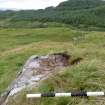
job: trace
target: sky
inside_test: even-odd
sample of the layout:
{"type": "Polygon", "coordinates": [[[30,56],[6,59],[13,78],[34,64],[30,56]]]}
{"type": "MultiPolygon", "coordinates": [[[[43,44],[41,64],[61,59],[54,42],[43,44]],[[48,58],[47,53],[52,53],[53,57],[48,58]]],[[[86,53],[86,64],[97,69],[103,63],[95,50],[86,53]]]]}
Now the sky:
{"type": "Polygon", "coordinates": [[[18,10],[23,9],[43,9],[50,6],[57,6],[60,2],[67,1],[65,0],[0,0],[0,9],[20,9],[18,10]]]}

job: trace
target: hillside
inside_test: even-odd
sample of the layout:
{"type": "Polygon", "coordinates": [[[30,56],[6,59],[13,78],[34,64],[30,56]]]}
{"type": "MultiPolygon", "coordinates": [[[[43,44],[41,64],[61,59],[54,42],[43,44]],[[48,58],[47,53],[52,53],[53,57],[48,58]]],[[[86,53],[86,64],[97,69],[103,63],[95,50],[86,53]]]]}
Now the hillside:
{"type": "Polygon", "coordinates": [[[49,7],[44,10],[29,10],[23,11],[25,10],[19,11],[1,11],[0,14],[0,27],[24,27],[23,23],[25,22],[23,21],[29,21],[27,22],[31,24],[26,24],[25,27],[47,27],[42,25],[44,24],[42,23],[49,22],[58,22],[67,24],[72,25],[78,27],[90,26],[99,27],[105,27],[105,1],[101,0],[69,0],[65,2],[63,2],[56,7],[49,7]],[[38,21],[40,24],[39,26],[37,23],[38,21]],[[34,23],[34,24],[31,23],[35,22],[34,23]]]}
{"type": "Polygon", "coordinates": [[[58,27],[58,28],[26,29],[0,29],[0,61],[0,92],[2,93],[8,86],[11,82],[11,81],[15,79],[17,74],[23,65],[26,60],[32,55],[46,55],[50,53],[57,52],[68,51],[68,55],[72,55],[72,59],[74,59],[78,57],[82,57],[84,59],[77,65],[75,65],[65,68],[65,70],[59,73],[55,74],[44,81],[42,82],[38,88],[34,88],[31,90],[27,88],[22,92],[18,95],[10,100],[8,104],[9,105],[22,105],[34,105],[69,105],[67,104],[74,105],[83,105],[87,103],[87,105],[104,105],[105,100],[101,97],[97,98],[91,98],[91,96],[88,100],[84,98],[59,98],[39,99],[27,100],[26,97],[26,93],[43,92],[48,92],[53,91],[58,92],[79,91],[79,90],[90,91],[105,91],[105,84],[104,86],[105,78],[105,72],[104,67],[105,57],[105,51],[104,47],[105,43],[105,32],[91,31],[80,31],[78,30],[65,27],[58,27]]]}
{"type": "MultiPolygon", "coordinates": [[[[26,65],[27,72],[21,72],[22,70],[24,71],[24,66],[28,58],[33,57],[35,62],[43,64],[41,57],[46,59],[46,56],[48,61],[54,60],[52,55],[50,59],[49,55],[53,54],[54,55],[58,54],[62,52],[66,52],[69,56],[70,60],[66,60],[63,65],[67,64],[62,70],[55,66],[57,62],[53,62],[53,66],[57,70],[51,75],[46,74],[52,72],[49,69],[49,62],[45,69],[39,67],[39,65],[37,69],[32,69],[33,71],[38,70],[45,70],[44,73],[40,72],[39,71],[38,75],[45,73],[47,77],[39,81],[38,80],[39,85],[32,87],[23,89],[22,91],[13,96],[9,98],[7,105],[105,105],[105,97],[70,97],[52,98],[30,99],[26,99],[26,94],[30,93],[51,92],[60,92],[83,91],[105,91],[105,32],[105,1],[101,0],[70,0],[61,3],[56,7],[49,7],[43,10],[29,10],[13,11],[9,10],[5,11],[0,11],[0,103],[1,101],[1,95],[8,90],[8,86],[13,87],[12,90],[18,87],[18,83],[21,83],[20,87],[27,83],[28,79],[30,84],[35,81],[29,79],[30,75],[34,76],[36,72],[30,73],[30,69],[26,65]],[[73,63],[77,58],[83,59],[75,63],[73,63]],[[24,79],[25,82],[21,81],[24,75],[28,77],[24,79]],[[15,81],[13,85],[13,81],[15,81]],[[40,62],[37,61],[40,60],[40,62]]],[[[58,63],[61,67],[62,62],[58,63]]],[[[57,61],[59,61],[58,59],[54,59],[57,61]]],[[[65,61],[64,55],[63,60],[65,61]]],[[[62,59],[59,60],[62,61],[62,59]]]]}
{"type": "Polygon", "coordinates": [[[96,7],[105,5],[105,2],[101,0],[68,0],[68,1],[60,3],[56,8],[56,9],[61,10],[76,10],[87,9],[91,9],[96,7]]]}

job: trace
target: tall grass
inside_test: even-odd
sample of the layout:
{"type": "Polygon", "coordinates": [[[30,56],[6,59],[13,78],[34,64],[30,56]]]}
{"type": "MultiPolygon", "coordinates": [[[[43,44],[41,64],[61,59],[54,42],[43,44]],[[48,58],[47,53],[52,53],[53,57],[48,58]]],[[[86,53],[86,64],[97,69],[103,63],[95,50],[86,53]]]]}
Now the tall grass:
{"type": "Polygon", "coordinates": [[[100,91],[100,90],[104,91],[105,89],[105,84],[104,86],[105,78],[105,48],[104,50],[105,44],[105,32],[91,31],[92,32],[86,31],[82,31],[74,29],[63,27],[57,28],[53,28],[49,27],[51,28],[27,29],[0,29],[0,93],[2,93],[7,87],[11,82],[11,81],[15,79],[17,73],[28,58],[32,55],[45,55],[49,53],[67,51],[72,56],[71,60],[78,57],[82,57],[84,59],[78,65],[74,65],[67,68],[66,68],[60,72],[57,73],[45,80],[41,82],[39,87],[31,90],[27,89],[19,94],[18,96],[14,97],[12,97],[9,103],[9,105],[105,105],[105,100],[102,98],[91,98],[87,99],[83,98],[69,98],[71,97],[65,98],[46,98],[31,100],[27,100],[25,96],[27,94],[25,93],[42,92],[47,92],[52,91],[59,92],[80,91],[80,90],[87,91],[100,91]]]}

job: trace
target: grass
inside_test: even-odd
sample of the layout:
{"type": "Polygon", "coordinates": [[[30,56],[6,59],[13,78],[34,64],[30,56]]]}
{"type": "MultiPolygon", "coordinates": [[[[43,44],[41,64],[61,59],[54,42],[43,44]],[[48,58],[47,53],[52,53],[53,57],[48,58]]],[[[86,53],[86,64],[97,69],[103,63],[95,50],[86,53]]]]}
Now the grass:
{"type": "Polygon", "coordinates": [[[0,29],[0,92],[2,93],[16,76],[17,73],[28,58],[32,55],[45,55],[49,53],[64,51],[68,51],[69,54],[72,55],[72,59],[77,57],[81,57],[84,59],[83,60],[80,64],[71,66],[66,68],[61,72],[57,73],[45,80],[41,82],[39,87],[31,90],[27,89],[19,94],[17,97],[11,98],[11,99],[8,105],[105,105],[105,99],[97,97],[95,98],[63,98],[48,98],[50,99],[44,98],[40,99],[28,100],[25,98],[26,93],[40,92],[47,92],[52,91],[59,92],[80,91],[78,90],[91,91],[101,91],[99,90],[105,91],[105,48],[104,50],[105,44],[105,32],[103,31],[89,31],[85,31],[73,29],[65,27],[59,27],[57,28],[52,27],[48,28],[28,29],[0,29]]]}

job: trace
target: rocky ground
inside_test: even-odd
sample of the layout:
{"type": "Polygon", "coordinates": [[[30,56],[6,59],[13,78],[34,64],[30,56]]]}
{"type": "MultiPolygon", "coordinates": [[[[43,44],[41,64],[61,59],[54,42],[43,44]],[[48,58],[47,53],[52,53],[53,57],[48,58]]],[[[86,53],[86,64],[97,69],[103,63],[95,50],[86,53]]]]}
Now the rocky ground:
{"type": "Polygon", "coordinates": [[[53,53],[55,54],[51,54],[44,56],[32,56],[28,59],[26,63],[23,67],[22,69],[18,74],[15,80],[13,81],[4,94],[3,93],[0,99],[0,105],[2,104],[6,104],[8,102],[8,98],[11,96],[15,95],[22,90],[27,87],[35,86],[38,85],[38,84],[40,80],[44,80],[46,78],[55,71],[58,70],[59,70],[69,65],[69,61],[70,57],[68,54],[64,53],[53,53]]]}

